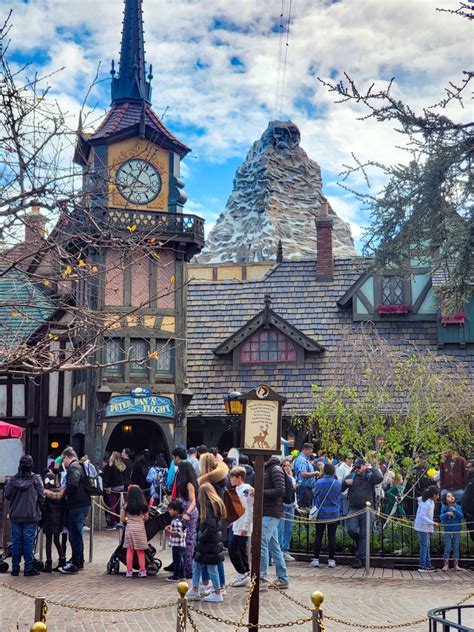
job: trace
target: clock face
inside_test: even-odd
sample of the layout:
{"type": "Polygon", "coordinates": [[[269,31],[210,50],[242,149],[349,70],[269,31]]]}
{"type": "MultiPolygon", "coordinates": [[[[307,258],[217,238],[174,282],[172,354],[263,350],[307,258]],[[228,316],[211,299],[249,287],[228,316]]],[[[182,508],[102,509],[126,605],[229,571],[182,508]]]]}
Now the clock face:
{"type": "Polygon", "coordinates": [[[119,168],[116,175],[116,181],[119,192],[126,200],[134,204],[143,205],[147,204],[154,200],[160,193],[162,186],[161,176],[157,170],[151,163],[141,159],[130,159],[122,164],[119,168]]]}

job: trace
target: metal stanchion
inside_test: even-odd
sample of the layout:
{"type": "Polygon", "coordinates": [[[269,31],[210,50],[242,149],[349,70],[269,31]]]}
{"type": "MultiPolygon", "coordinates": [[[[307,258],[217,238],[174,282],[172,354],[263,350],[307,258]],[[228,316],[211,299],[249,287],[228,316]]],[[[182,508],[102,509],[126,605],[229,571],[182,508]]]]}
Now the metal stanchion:
{"type": "Polygon", "coordinates": [[[179,595],[177,607],[177,621],[176,632],[186,632],[187,614],[187,605],[186,594],[189,588],[188,582],[182,581],[177,584],[177,590],[179,595]]]}
{"type": "Polygon", "coordinates": [[[43,546],[44,536],[43,529],[41,528],[38,535],[37,547],[39,552],[39,562],[43,562],[44,557],[43,550],[43,546]]]}
{"type": "Polygon", "coordinates": [[[367,501],[366,504],[366,514],[365,512],[366,520],[366,540],[365,563],[365,577],[369,577],[370,573],[370,558],[371,536],[371,503],[367,501]]]}
{"type": "Polygon", "coordinates": [[[94,537],[95,515],[95,500],[93,500],[91,508],[91,523],[90,527],[89,546],[89,563],[92,563],[93,559],[93,541],[94,537]]]}
{"type": "Polygon", "coordinates": [[[323,618],[323,614],[321,609],[321,605],[324,600],[324,594],[318,591],[316,591],[311,594],[311,600],[313,604],[314,608],[312,610],[312,632],[323,632],[320,624],[323,618]]]}
{"type": "Polygon", "coordinates": [[[47,610],[48,610],[46,602],[44,598],[36,598],[34,603],[35,607],[35,613],[34,617],[36,622],[30,627],[30,632],[47,632],[46,617],[47,610]]]}

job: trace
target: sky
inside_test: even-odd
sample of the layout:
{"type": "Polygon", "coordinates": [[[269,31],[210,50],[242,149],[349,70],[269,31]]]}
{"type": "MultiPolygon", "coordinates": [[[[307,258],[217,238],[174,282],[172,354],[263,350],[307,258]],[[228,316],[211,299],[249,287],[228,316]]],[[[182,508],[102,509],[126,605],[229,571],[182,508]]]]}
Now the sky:
{"type": "MultiPolygon", "coordinates": [[[[363,228],[369,225],[369,218],[354,195],[340,187],[340,173],[353,154],[363,161],[370,159],[390,164],[407,160],[407,154],[399,146],[403,139],[389,124],[357,119],[363,111],[353,103],[334,104],[334,98],[317,78],[337,82],[346,71],[360,87],[382,86],[394,76],[394,93],[419,111],[439,100],[449,80],[457,81],[472,62],[473,46],[468,21],[436,10],[436,6],[451,9],[459,7],[457,0],[190,0],[143,0],[147,63],[153,63],[152,105],[167,127],[194,151],[181,163],[188,199],[185,210],[205,217],[208,231],[212,227],[232,190],[233,177],[252,143],[260,137],[271,119],[290,119],[300,127],[302,148],[322,167],[324,191],[336,212],[350,223],[359,250],[363,228]]],[[[95,119],[105,114],[110,103],[110,62],[119,59],[123,0],[0,0],[0,21],[13,9],[8,56],[13,67],[31,62],[30,73],[48,74],[64,67],[49,78],[51,93],[71,118],[72,127],[97,71],[99,80],[88,94],[86,106],[93,109],[95,119]]],[[[375,171],[371,181],[373,193],[384,184],[375,171]]],[[[355,178],[349,185],[363,189],[363,183],[355,178]]],[[[455,117],[473,116],[468,108],[455,117]]]]}

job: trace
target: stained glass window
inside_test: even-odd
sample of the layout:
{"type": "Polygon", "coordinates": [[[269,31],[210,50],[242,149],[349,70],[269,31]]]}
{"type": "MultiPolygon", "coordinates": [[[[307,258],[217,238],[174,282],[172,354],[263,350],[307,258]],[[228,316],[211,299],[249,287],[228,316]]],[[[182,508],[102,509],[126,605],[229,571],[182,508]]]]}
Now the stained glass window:
{"type": "Polygon", "coordinates": [[[280,362],[296,362],[297,358],[297,354],[295,344],[281,332],[272,330],[263,330],[256,333],[243,344],[240,355],[240,362],[243,364],[280,362]]]}

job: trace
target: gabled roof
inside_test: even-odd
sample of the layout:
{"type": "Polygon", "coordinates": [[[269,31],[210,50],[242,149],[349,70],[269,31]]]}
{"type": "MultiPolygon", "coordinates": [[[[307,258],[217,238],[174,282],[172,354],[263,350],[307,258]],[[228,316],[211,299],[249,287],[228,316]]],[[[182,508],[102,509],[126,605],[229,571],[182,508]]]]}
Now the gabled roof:
{"type": "Polygon", "coordinates": [[[364,284],[367,279],[371,277],[374,273],[373,269],[368,269],[360,275],[358,279],[350,286],[341,298],[337,300],[337,305],[342,308],[347,306],[350,301],[356,293],[360,287],[364,284]]]}
{"type": "Polygon", "coordinates": [[[277,314],[270,308],[271,302],[270,294],[265,295],[265,305],[264,309],[251,319],[237,331],[220,344],[213,352],[217,355],[222,355],[230,353],[235,348],[259,329],[272,327],[278,330],[307,351],[320,353],[325,350],[321,345],[306,335],[283,318],[277,314]]]}
{"type": "Polygon", "coordinates": [[[4,274],[0,274],[0,338],[2,345],[18,344],[26,341],[58,311],[52,300],[35,284],[29,279],[28,275],[16,269],[12,269],[4,274]]]}
{"type": "Polygon", "coordinates": [[[148,104],[134,102],[125,102],[123,103],[113,104],[110,110],[96,132],[86,140],[93,145],[131,136],[143,135],[154,142],[174,151],[183,158],[191,149],[179,141],[164,125],[148,104]]]}

